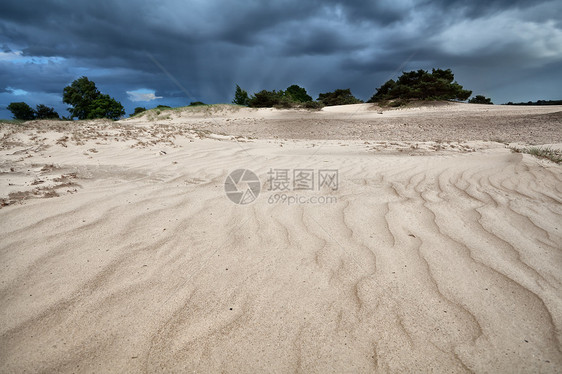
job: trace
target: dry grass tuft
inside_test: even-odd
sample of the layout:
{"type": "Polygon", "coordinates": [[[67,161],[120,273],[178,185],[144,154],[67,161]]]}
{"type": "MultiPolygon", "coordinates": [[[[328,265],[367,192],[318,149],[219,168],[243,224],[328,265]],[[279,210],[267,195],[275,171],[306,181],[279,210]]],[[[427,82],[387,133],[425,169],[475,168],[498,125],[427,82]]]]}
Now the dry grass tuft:
{"type": "Polygon", "coordinates": [[[548,147],[539,147],[535,146],[533,147],[520,148],[514,147],[509,147],[513,152],[520,153],[524,153],[532,155],[539,158],[547,159],[558,164],[562,163],[562,151],[548,147]]]}

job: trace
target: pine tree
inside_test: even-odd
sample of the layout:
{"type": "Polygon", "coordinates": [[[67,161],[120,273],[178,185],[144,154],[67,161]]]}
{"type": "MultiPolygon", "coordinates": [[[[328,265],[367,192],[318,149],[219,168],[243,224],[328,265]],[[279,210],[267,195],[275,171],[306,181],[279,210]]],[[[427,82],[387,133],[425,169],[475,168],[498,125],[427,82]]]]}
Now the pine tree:
{"type": "Polygon", "coordinates": [[[234,98],[232,102],[234,104],[246,106],[248,106],[249,101],[249,97],[247,92],[246,91],[241,89],[239,85],[236,85],[236,89],[234,98]]]}

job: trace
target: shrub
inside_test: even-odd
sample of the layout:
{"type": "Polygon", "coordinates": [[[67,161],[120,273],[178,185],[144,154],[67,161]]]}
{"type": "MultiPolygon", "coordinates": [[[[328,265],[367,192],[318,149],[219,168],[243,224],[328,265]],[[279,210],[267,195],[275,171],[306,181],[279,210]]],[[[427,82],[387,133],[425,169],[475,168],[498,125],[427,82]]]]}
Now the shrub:
{"type": "Polygon", "coordinates": [[[159,105],[155,108],[158,109],[171,109],[171,107],[166,105],[159,105]]]}
{"type": "Polygon", "coordinates": [[[549,159],[549,160],[558,164],[562,163],[562,151],[548,147],[542,148],[544,147],[537,147],[521,148],[511,147],[510,149],[515,152],[520,153],[525,153],[530,154],[536,157],[541,158],[549,159]]]}
{"type": "Polygon", "coordinates": [[[263,90],[253,95],[248,101],[248,106],[253,107],[274,107],[280,109],[284,109],[302,107],[316,109],[323,107],[323,104],[314,102],[311,97],[307,94],[305,89],[296,85],[292,85],[285,91],[281,90],[277,91],[275,90],[271,91],[263,90]]]}
{"type": "Polygon", "coordinates": [[[239,105],[248,106],[250,100],[246,91],[241,89],[237,84],[236,86],[235,95],[233,100],[232,103],[235,104],[239,105]]]}
{"type": "Polygon", "coordinates": [[[379,102],[388,100],[399,99],[407,100],[411,99],[430,100],[459,100],[463,101],[468,99],[473,92],[465,89],[454,80],[454,75],[451,70],[433,69],[431,73],[420,69],[416,71],[405,72],[395,81],[391,79],[378,88],[376,93],[370,98],[368,102],[379,102]]]}
{"type": "Polygon", "coordinates": [[[303,108],[310,109],[315,109],[319,110],[323,108],[324,106],[325,105],[321,102],[313,101],[308,101],[301,104],[303,108]]]}
{"type": "Polygon", "coordinates": [[[200,101],[194,101],[196,102],[192,102],[188,105],[191,106],[199,106],[206,105],[206,104],[200,101]]]}
{"type": "Polygon", "coordinates": [[[36,119],[60,119],[59,114],[51,107],[47,107],[46,105],[40,104],[36,106],[35,115],[36,119]]]}
{"type": "Polygon", "coordinates": [[[297,105],[296,103],[286,98],[282,98],[279,102],[279,103],[274,105],[273,107],[279,109],[288,109],[296,107],[297,105]]]}
{"type": "Polygon", "coordinates": [[[132,117],[137,115],[147,110],[145,109],[147,108],[141,107],[137,107],[133,110],[135,111],[130,115],[132,117]]]}
{"type": "Polygon", "coordinates": [[[68,109],[72,118],[76,117],[80,119],[109,118],[114,120],[118,119],[125,114],[124,108],[120,103],[106,94],[102,94],[96,87],[94,82],[84,76],[73,81],[71,85],[64,88],[63,95],[63,102],[73,107],[68,109]]]}
{"type": "Polygon", "coordinates": [[[29,105],[24,102],[11,102],[6,108],[11,111],[14,119],[21,120],[33,120],[35,117],[35,113],[33,109],[29,105]]]}
{"type": "Polygon", "coordinates": [[[285,93],[282,90],[278,91],[271,91],[263,90],[253,95],[249,100],[247,104],[251,107],[273,107],[277,105],[285,105],[281,102],[286,101],[285,93]]]}
{"type": "Polygon", "coordinates": [[[481,95],[477,95],[469,100],[468,99],[468,103],[477,104],[493,104],[490,98],[486,98],[485,96],[481,95]]]}
{"type": "Polygon", "coordinates": [[[398,107],[405,106],[409,103],[408,102],[407,100],[399,99],[395,99],[397,100],[393,100],[388,103],[388,106],[393,107],[398,107]]]}
{"type": "Polygon", "coordinates": [[[319,94],[318,101],[327,106],[342,105],[362,103],[363,101],[358,99],[353,96],[350,89],[336,89],[334,92],[322,93],[319,94]]]}
{"type": "Polygon", "coordinates": [[[312,101],[312,97],[308,95],[306,89],[303,88],[297,85],[290,85],[285,92],[288,97],[289,97],[291,101],[296,102],[308,102],[312,101]]]}

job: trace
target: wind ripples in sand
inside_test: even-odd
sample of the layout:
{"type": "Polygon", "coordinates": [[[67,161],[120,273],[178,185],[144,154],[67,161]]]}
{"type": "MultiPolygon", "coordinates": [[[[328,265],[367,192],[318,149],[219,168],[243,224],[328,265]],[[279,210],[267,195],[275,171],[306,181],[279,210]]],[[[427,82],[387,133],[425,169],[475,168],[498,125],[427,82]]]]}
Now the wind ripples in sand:
{"type": "Polygon", "coordinates": [[[93,174],[76,196],[37,200],[1,210],[2,221],[0,309],[2,314],[0,367],[3,372],[42,371],[102,371],[177,372],[198,371],[259,372],[274,367],[277,371],[327,372],[417,372],[426,370],[463,372],[556,371],[562,366],[562,233],[561,174],[558,166],[545,166],[519,154],[504,152],[415,157],[393,156],[377,157],[357,150],[330,155],[328,146],[312,158],[288,152],[267,153],[263,144],[248,145],[253,170],[264,176],[272,165],[318,168],[339,168],[340,181],[336,205],[267,205],[265,197],[248,206],[235,206],[223,195],[223,182],[230,170],[224,166],[248,162],[249,156],[234,143],[221,143],[222,148],[178,151],[172,155],[184,168],[161,168],[157,158],[136,162],[134,180],[118,177],[124,172],[93,174]]]}

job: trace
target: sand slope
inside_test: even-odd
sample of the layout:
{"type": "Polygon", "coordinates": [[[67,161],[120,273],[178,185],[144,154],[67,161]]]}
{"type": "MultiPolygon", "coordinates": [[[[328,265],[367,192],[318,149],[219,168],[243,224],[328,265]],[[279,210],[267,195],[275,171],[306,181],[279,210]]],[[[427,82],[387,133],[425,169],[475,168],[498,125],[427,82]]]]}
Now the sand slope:
{"type": "Polygon", "coordinates": [[[284,141],[261,139],[243,142],[202,138],[194,132],[170,132],[91,124],[99,133],[89,139],[57,145],[60,133],[35,131],[46,139],[20,135],[21,144],[4,146],[2,153],[5,178],[16,178],[20,186],[3,186],[3,191],[30,188],[25,180],[46,180],[60,197],[26,199],[0,209],[0,285],[0,372],[462,372],[559,372],[562,365],[562,177],[560,165],[510,151],[499,144],[473,142],[435,151],[435,143],[415,149],[404,143],[284,141]],[[338,191],[299,192],[304,198],[319,194],[338,198],[331,204],[269,204],[267,172],[272,168],[339,169],[338,191]],[[263,182],[261,195],[250,205],[235,205],[225,197],[223,184],[228,172],[238,168],[251,168],[263,182]],[[55,187],[59,176],[68,174],[73,186],[55,187]],[[33,141],[51,146],[27,151],[33,141]],[[112,140],[102,135],[114,131],[112,140]]]}
{"type": "Polygon", "coordinates": [[[123,123],[143,125],[148,121],[164,125],[193,126],[216,133],[224,133],[248,137],[290,139],[313,139],[387,141],[462,141],[481,140],[505,142],[523,142],[533,144],[558,143],[562,142],[562,106],[518,106],[484,105],[456,103],[430,103],[416,107],[406,108],[381,108],[372,104],[360,104],[325,107],[321,111],[299,110],[281,110],[270,108],[249,108],[220,105],[209,107],[192,107],[179,110],[151,111],[141,116],[124,120],[123,123]]]}

